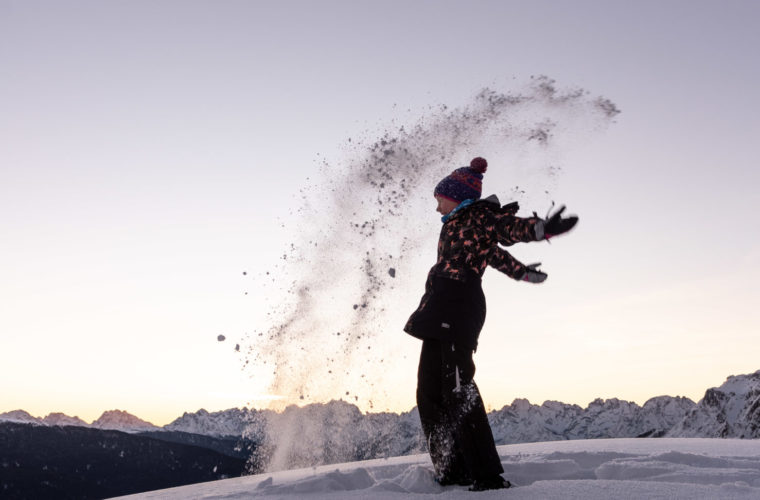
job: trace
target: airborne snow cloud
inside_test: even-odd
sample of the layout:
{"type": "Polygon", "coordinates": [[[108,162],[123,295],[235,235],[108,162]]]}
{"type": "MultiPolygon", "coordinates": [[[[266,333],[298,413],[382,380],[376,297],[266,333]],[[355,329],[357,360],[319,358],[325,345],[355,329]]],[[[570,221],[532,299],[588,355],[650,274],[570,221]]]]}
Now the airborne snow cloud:
{"type": "Polygon", "coordinates": [[[504,201],[529,201],[532,206],[548,206],[562,166],[562,151],[606,128],[619,112],[613,102],[578,88],[561,89],[548,77],[536,77],[516,91],[480,90],[467,104],[451,108],[445,105],[429,107],[412,125],[400,126],[394,123],[346,140],[339,158],[322,161],[317,178],[311,178],[294,204],[298,209],[287,230],[291,240],[274,269],[254,279],[268,301],[267,318],[241,345],[246,364],[268,368],[270,393],[283,396],[286,403],[305,403],[342,397],[367,409],[388,390],[377,382],[395,354],[392,342],[382,341],[383,336],[402,335],[400,328],[420,297],[426,269],[433,263],[436,225],[432,191],[437,180],[476,156],[485,156],[490,162],[484,181],[484,194],[495,192],[504,201]]]}

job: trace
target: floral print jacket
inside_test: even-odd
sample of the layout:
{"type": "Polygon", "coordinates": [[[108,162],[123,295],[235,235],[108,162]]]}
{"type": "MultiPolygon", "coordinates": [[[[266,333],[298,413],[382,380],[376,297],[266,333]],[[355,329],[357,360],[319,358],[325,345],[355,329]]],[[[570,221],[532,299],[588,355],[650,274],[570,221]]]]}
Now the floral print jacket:
{"type": "Polygon", "coordinates": [[[424,294],[418,308],[409,319],[404,330],[415,337],[454,341],[474,349],[485,318],[485,302],[480,285],[481,277],[489,265],[515,279],[522,279],[527,267],[498,245],[508,246],[518,242],[528,242],[543,239],[543,220],[537,217],[521,218],[514,216],[518,209],[516,202],[502,207],[495,195],[474,203],[454,213],[443,225],[439,239],[437,260],[428,274],[424,294]]]}
{"type": "Polygon", "coordinates": [[[519,218],[514,215],[519,208],[516,203],[509,204],[502,208],[497,197],[492,195],[469,206],[451,216],[443,226],[439,238],[437,260],[429,274],[464,281],[482,277],[488,264],[515,279],[521,279],[525,272],[525,266],[497,244],[508,246],[518,242],[536,241],[542,232],[543,222],[539,217],[519,218]]]}

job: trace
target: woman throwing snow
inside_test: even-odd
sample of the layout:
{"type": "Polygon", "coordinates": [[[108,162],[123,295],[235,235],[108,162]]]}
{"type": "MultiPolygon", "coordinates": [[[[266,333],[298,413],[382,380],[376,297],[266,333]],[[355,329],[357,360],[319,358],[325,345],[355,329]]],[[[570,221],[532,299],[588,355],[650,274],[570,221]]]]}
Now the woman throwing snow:
{"type": "Polygon", "coordinates": [[[418,372],[417,402],[423,431],[427,439],[430,454],[439,484],[472,485],[470,489],[476,491],[509,487],[510,483],[502,478],[503,469],[497,452],[483,402],[473,379],[475,368],[472,357],[486,316],[486,302],[481,286],[481,278],[488,264],[516,280],[541,283],[547,275],[537,269],[538,264],[525,266],[498,245],[545,240],[568,231],[577,223],[577,216],[562,217],[563,207],[545,220],[536,217],[522,218],[514,216],[519,207],[514,203],[501,207],[495,195],[481,200],[481,184],[488,163],[482,158],[474,158],[469,167],[459,168],[443,179],[434,189],[443,224],[438,245],[438,258],[428,275],[424,294],[418,308],[410,317],[404,329],[408,333],[423,340],[418,372]]]}

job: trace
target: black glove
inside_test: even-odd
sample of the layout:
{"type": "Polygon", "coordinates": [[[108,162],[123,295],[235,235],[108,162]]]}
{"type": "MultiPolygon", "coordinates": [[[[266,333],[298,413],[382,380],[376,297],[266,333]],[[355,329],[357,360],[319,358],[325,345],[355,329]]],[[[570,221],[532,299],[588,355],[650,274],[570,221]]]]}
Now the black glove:
{"type": "Polygon", "coordinates": [[[548,216],[544,223],[544,238],[548,240],[553,237],[568,232],[575,226],[578,221],[578,217],[574,215],[562,219],[561,213],[565,210],[565,206],[563,204],[555,213],[548,216]]]}
{"type": "Polygon", "coordinates": [[[541,283],[547,279],[548,275],[545,273],[537,269],[542,263],[535,263],[526,266],[527,268],[525,273],[522,278],[523,281],[525,281],[536,284],[541,283]]]}

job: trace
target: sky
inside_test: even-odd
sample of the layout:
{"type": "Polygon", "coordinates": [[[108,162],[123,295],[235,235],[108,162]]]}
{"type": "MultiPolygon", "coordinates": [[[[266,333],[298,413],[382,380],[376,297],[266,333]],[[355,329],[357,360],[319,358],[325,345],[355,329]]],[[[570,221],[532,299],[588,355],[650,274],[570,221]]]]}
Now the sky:
{"type": "MultiPolygon", "coordinates": [[[[509,92],[539,75],[611,100],[622,111],[607,129],[583,132],[554,159],[562,171],[550,187],[553,199],[581,217],[576,231],[550,244],[515,247],[515,255],[525,262],[541,261],[550,278],[539,287],[516,282],[490,271],[483,281],[490,310],[476,355],[477,381],[488,407],[497,409],[517,398],[586,404],[598,397],[644,402],[655,395],[683,395],[696,400],[731,374],[756,372],[760,355],[760,236],[753,216],[760,208],[758,162],[760,127],[759,3],[752,1],[579,1],[249,2],[239,1],[0,1],[0,412],[22,409],[40,417],[56,410],[91,421],[108,409],[123,409],[161,426],[188,411],[267,406],[272,396],[263,378],[234,347],[264,323],[270,293],[250,279],[276,267],[295,230],[312,222],[298,219],[303,190],[321,184],[321,163],[346,161],[348,138],[378,135],[396,120],[413,122],[435,106],[463,106],[484,87],[509,92]]],[[[389,353],[374,406],[361,409],[405,411],[413,407],[419,342],[402,333],[403,319],[415,309],[437,243],[431,235],[428,263],[411,272],[408,307],[394,311],[376,342],[389,353]]],[[[519,178],[519,167],[490,157],[488,166],[519,178]]],[[[506,198],[510,185],[489,185],[487,174],[483,189],[506,198]]],[[[429,218],[420,224],[435,224],[439,217],[431,196],[429,218]]],[[[434,184],[419,186],[419,197],[429,197],[434,184]]]]}

